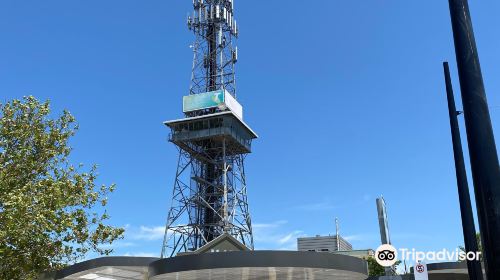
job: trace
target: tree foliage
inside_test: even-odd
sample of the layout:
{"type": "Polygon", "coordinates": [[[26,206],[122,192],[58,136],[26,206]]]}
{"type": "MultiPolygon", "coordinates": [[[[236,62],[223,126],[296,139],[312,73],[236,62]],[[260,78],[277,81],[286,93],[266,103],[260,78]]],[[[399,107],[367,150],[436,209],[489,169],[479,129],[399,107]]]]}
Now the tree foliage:
{"type": "Polygon", "coordinates": [[[13,100],[0,106],[0,279],[34,279],[40,272],[58,269],[69,263],[79,261],[89,252],[95,252],[99,254],[108,254],[112,252],[107,245],[122,237],[123,229],[110,226],[104,223],[109,217],[105,210],[108,194],[113,191],[114,186],[96,186],[96,166],[82,172],[83,166],[73,166],[68,160],[71,150],[68,142],[78,129],[73,116],[66,111],[56,118],[50,118],[49,101],[42,103],[30,96],[19,100],[13,100]]]}
{"type": "MultiPolygon", "coordinates": [[[[378,263],[375,258],[370,256],[371,257],[366,258],[368,265],[369,276],[384,276],[385,274],[385,268],[378,263]]],[[[396,274],[396,267],[401,264],[401,261],[399,259],[394,265],[392,268],[393,273],[396,274]]]]}
{"type": "MultiPolygon", "coordinates": [[[[476,240],[478,247],[478,251],[481,252],[480,259],[482,259],[484,254],[483,247],[482,249],[482,244],[480,232],[477,232],[476,235],[476,240]]],[[[468,252],[465,250],[465,246],[459,246],[459,249],[464,252],[468,252]]]]}
{"type": "Polygon", "coordinates": [[[370,257],[367,258],[369,274],[369,276],[381,276],[385,275],[385,271],[384,267],[377,263],[376,259],[370,256],[370,257]]]}

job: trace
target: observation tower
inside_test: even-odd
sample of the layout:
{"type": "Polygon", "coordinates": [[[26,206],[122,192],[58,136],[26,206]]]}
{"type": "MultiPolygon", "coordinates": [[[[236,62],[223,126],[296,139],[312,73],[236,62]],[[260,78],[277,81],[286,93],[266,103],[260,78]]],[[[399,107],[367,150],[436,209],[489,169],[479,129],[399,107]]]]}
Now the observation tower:
{"type": "Polygon", "coordinates": [[[183,110],[184,118],[165,122],[171,131],[169,141],[176,145],[179,151],[178,164],[175,176],[171,206],[168,214],[161,256],[162,258],[175,256],[179,254],[195,251],[223,234],[229,234],[250,249],[254,247],[247,195],[247,188],[244,162],[246,157],[251,151],[251,142],[258,136],[243,120],[243,108],[237,100],[235,77],[235,65],[238,59],[238,52],[235,42],[239,32],[234,15],[234,0],[193,0],[193,12],[187,19],[187,27],[196,35],[192,47],[194,54],[189,94],[183,97],[183,110]]]}

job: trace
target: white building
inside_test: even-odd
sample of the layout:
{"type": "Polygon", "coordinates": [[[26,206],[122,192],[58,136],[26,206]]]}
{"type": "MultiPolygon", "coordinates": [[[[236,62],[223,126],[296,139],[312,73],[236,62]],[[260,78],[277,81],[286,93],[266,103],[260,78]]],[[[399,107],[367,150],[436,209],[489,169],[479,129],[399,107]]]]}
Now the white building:
{"type": "Polygon", "coordinates": [[[346,240],[340,236],[338,241],[336,236],[321,236],[317,235],[316,237],[306,237],[297,239],[297,245],[298,251],[309,251],[324,252],[347,251],[352,251],[352,245],[346,240]]]}

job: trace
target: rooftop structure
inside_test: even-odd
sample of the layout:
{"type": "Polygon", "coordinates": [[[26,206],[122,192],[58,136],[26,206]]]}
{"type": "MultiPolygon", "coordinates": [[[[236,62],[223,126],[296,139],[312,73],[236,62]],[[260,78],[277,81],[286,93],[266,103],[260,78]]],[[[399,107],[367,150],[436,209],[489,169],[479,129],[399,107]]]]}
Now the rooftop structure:
{"type": "Polygon", "coordinates": [[[356,257],[363,259],[366,259],[370,257],[374,257],[375,253],[376,252],[372,249],[360,249],[356,250],[338,251],[332,252],[336,254],[340,254],[356,257]]]}
{"type": "Polygon", "coordinates": [[[42,275],[38,280],[83,280],[87,279],[96,280],[173,280],[181,279],[186,280],[225,279],[237,280],[260,279],[309,279],[324,280],[328,279],[365,280],[368,276],[367,266],[364,260],[349,256],[311,252],[275,251],[232,251],[228,252],[220,252],[193,254],[162,259],[134,257],[105,257],[87,261],[70,266],[55,273],[42,275]]]}
{"type": "Polygon", "coordinates": [[[224,233],[195,251],[180,253],[174,257],[161,259],[157,258],[129,257],[104,257],[82,262],[68,267],[55,272],[42,275],[36,280],[80,280],[84,279],[99,280],[188,280],[227,279],[236,280],[263,279],[312,279],[321,280],[325,279],[366,280],[368,273],[367,263],[363,259],[341,254],[329,254],[314,252],[273,251],[255,251],[251,250],[230,234],[224,233]]]}
{"type": "Polygon", "coordinates": [[[306,251],[325,252],[344,251],[348,251],[352,250],[352,245],[346,240],[340,236],[323,236],[309,237],[297,238],[297,245],[298,251],[306,251]]]}

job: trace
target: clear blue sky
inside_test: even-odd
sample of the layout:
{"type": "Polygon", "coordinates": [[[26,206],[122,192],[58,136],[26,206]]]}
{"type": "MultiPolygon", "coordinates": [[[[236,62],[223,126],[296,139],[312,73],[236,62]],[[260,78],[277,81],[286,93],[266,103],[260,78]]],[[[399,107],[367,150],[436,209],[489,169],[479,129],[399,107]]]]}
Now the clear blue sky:
{"type": "MultiPolygon", "coordinates": [[[[450,60],[456,93],[458,84],[447,1],[408,1],[394,0],[372,1],[246,1],[236,1],[236,14],[242,32],[239,41],[240,59],[237,66],[238,96],[245,109],[246,122],[260,135],[247,162],[248,190],[258,249],[295,249],[295,237],[334,233],[334,216],[341,219],[341,232],[358,249],[378,247],[379,240],[375,198],[382,193],[388,202],[391,232],[395,246],[429,250],[452,249],[463,243],[441,62],[450,60]]],[[[189,47],[194,38],[185,25],[186,14],[191,10],[191,1],[126,0],[88,1],[0,1],[0,101],[29,95],[51,100],[55,113],[67,108],[76,116],[81,128],[73,141],[73,163],[100,164],[100,183],[117,183],[118,187],[110,199],[111,224],[127,227],[126,239],[116,244],[116,255],[158,255],[161,248],[161,235],[169,205],[176,164],[176,148],[166,140],[169,132],[161,122],[181,117],[181,97],[188,92],[192,54],[189,47]]],[[[490,106],[500,106],[500,35],[500,1],[471,1],[471,9],[490,106]]],[[[500,109],[492,108],[493,126],[499,138],[500,109]]]]}

